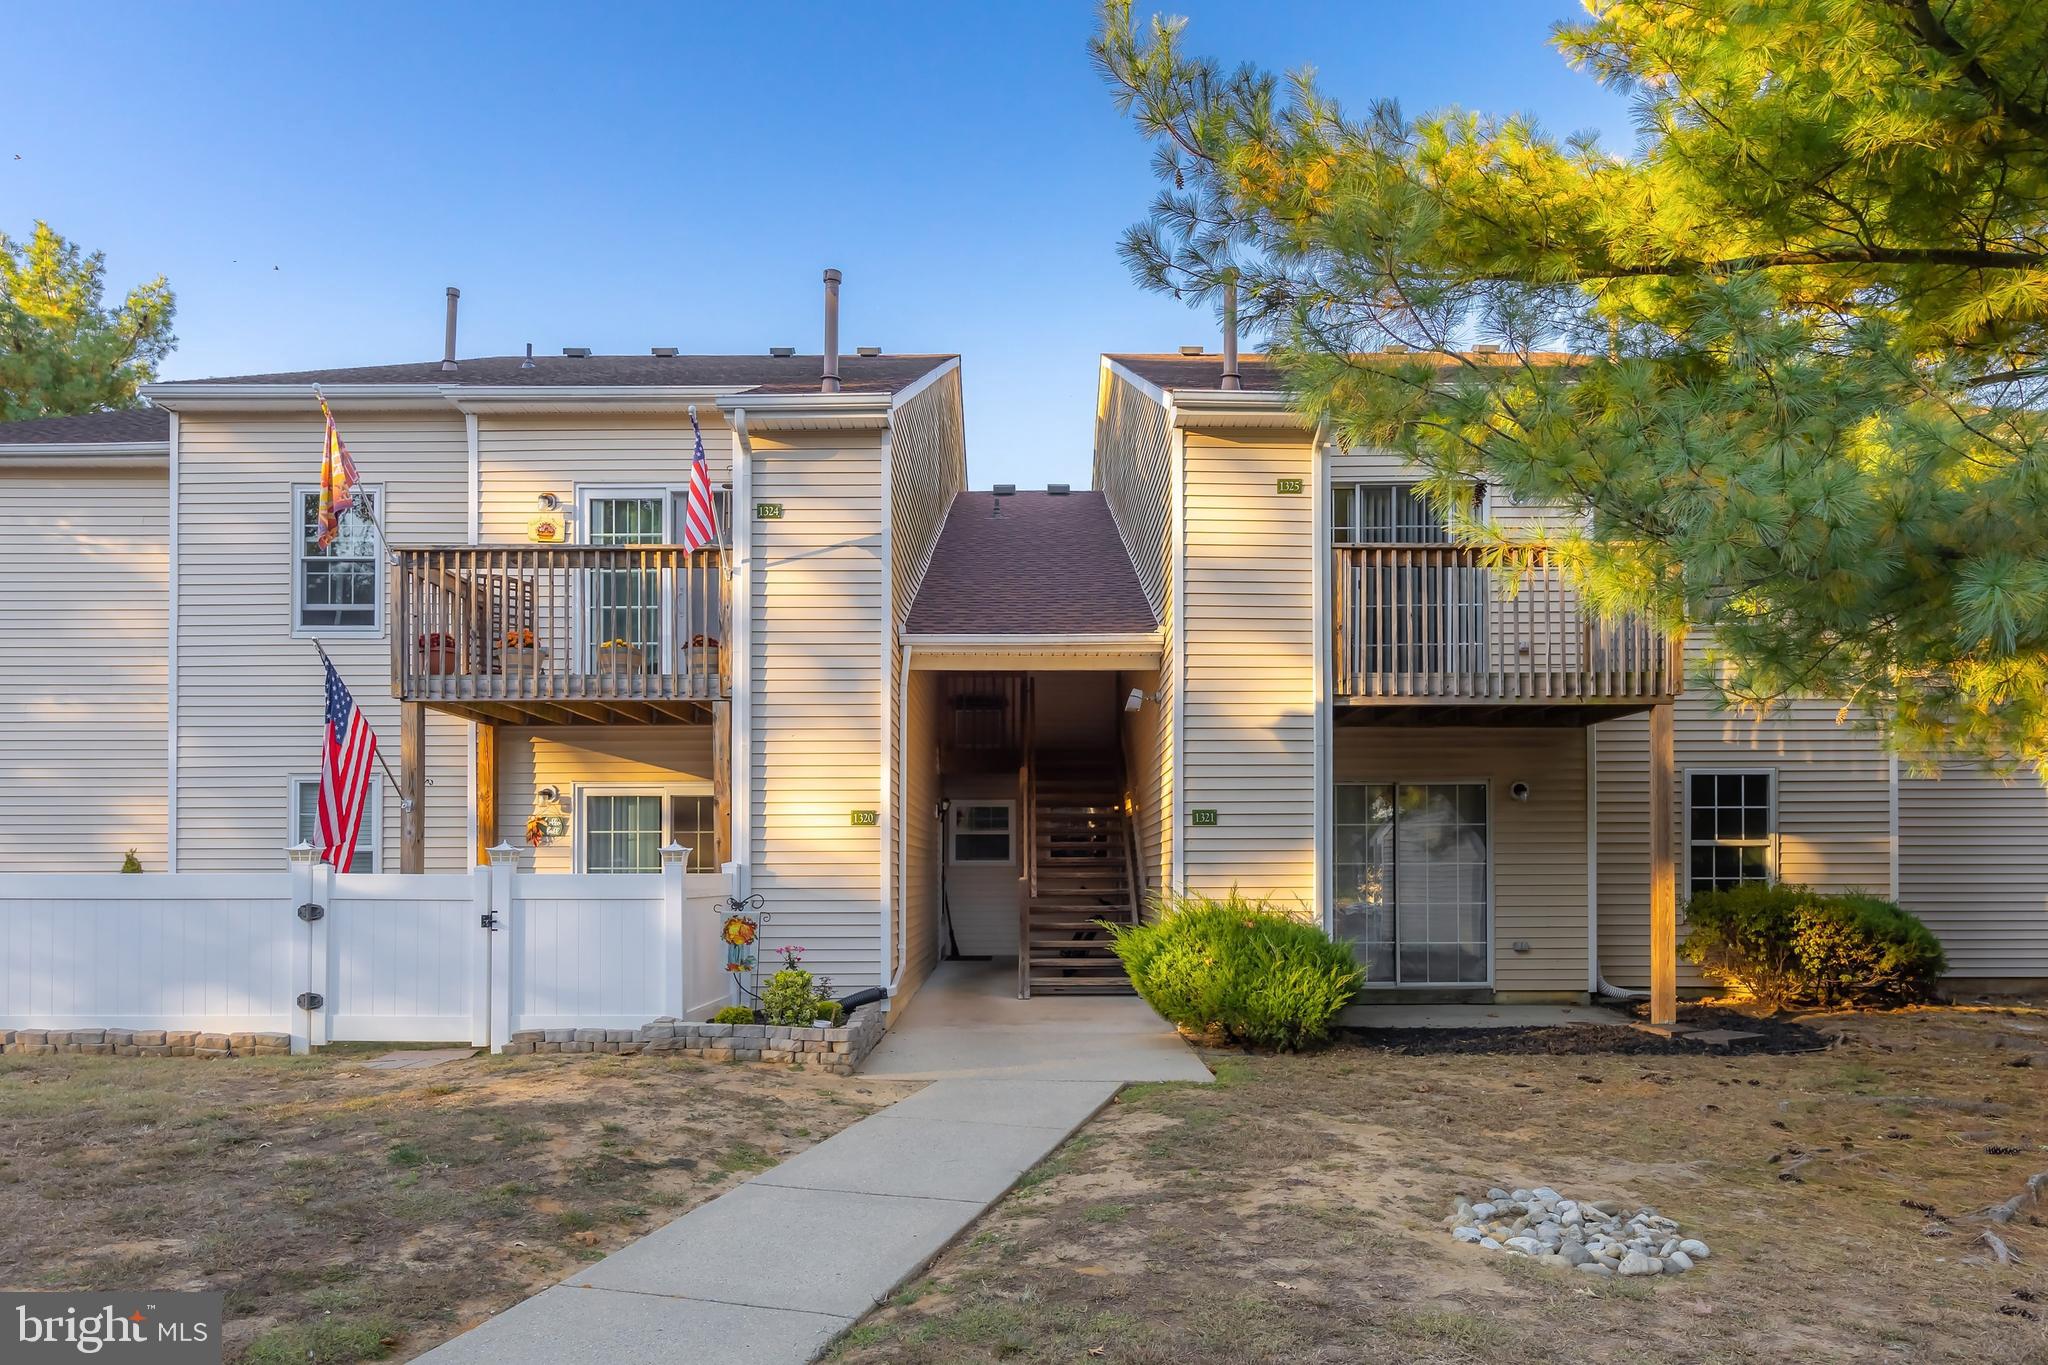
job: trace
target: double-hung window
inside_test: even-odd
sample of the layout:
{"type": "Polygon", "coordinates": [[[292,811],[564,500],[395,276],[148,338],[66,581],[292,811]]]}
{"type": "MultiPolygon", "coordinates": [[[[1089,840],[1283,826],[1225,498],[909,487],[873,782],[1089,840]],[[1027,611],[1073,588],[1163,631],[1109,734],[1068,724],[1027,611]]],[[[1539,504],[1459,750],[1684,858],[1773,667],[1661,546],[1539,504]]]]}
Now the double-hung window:
{"type": "Polygon", "coordinates": [[[951,803],[949,859],[954,863],[1012,864],[1015,860],[1013,837],[1016,803],[1009,801],[955,801],[951,803]]]}
{"type": "Polygon", "coordinates": [[[293,488],[293,633],[301,635],[380,635],[384,592],[383,556],[375,520],[383,515],[382,488],[359,485],[353,508],[339,518],[337,534],[325,549],[318,544],[319,489],[312,485],[293,488]]]}
{"type": "Polygon", "coordinates": [[[1769,770],[1691,770],[1686,775],[1687,894],[1730,888],[1745,883],[1771,881],[1775,874],[1776,807],[1774,773],[1769,770]]]}
{"type": "Polygon", "coordinates": [[[631,788],[584,788],[580,793],[577,848],[581,871],[592,873],[644,873],[661,871],[660,849],[673,842],[689,848],[687,872],[715,872],[715,796],[698,788],[635,787],[631,788]]]}
{"type": "MultiPolygon", "coordinates": [[[[295,776],[290,779],[290,845],[305,843],[317,848],[320,844],[317,816],[317,798],[319,783],[317,776],[295,776]]],[[[374,872],[378,870],[377,854],[381,806],[381,777],[374,772],[370,775],[355,850],[346,872],[374,872]]]]}

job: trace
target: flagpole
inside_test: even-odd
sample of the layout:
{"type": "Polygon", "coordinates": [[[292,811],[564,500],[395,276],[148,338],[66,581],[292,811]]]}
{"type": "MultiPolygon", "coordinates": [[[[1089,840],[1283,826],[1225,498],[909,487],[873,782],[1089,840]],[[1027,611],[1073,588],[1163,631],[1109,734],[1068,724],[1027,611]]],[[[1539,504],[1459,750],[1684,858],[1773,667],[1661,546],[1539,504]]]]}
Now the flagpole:
{"type": "MultiPolygon", "coordinates": [[[[413,808],[414,802],[390,767],[380,744],[373,750],[380,765],[400,797],[402,811],[408,812],[413,808]]],[[[332,667],[333,662],[317,639],[311,640],[323,664],[332,667]]],[[[337,666],[336,673],[340,671],[337,666]]]]}

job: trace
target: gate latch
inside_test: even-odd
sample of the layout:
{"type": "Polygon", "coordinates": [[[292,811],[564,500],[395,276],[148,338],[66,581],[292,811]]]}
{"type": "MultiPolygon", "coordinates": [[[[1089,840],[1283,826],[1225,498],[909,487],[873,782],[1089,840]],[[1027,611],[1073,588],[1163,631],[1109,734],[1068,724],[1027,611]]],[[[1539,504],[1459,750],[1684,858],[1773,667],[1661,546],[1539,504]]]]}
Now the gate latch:
{"type": "Polygon", "coordinates": [[[297,917],[309,924],[320,920],[324,917],[325,911],[323,906],[317,903],[308,902],[297,906],[297,917]]]}
{"type": "Polygon", "coordinates": [[[499,928],[499,922],[495,913],[487,911],[480,916],[480,927],[486,930],[495,931],[499,928]]]}
{"type": "Polygon", "coordinates": [[[311,1011],[321,1009],[324,1005],[324,998],[321,994],[313,992],[305,992],[298,995],[296,1003],[299,1009],[311,1011]]]}

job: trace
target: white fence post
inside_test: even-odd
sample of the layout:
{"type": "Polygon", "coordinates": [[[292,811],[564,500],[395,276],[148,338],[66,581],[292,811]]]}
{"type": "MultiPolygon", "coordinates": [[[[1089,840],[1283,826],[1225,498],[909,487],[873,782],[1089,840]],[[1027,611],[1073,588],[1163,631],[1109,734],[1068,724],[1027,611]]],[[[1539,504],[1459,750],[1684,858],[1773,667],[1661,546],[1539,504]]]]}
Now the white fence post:
{"type": "Polygon", "coordinates": [[[686,1016],[686,990],[684,917],[685,909],[685,875],[691,849],[673,842],[661,850],[662,868],[662,912],[660,930],[662,969],[660,980],[661,1014],[678,1019],[686,1016]]]}
{"type": "Polygon", "coordinates": [[[489,896],[494,928],[488,935],[489,971],[489,999],[488,1044],[494,1051],[502,1052],[508,1044],[512,1030],[512,935],[514,931],[514,905],[513,886],[517,868],[518,850],[508,843],[503,841],[489,849],[489,896]]]}
{"type": "Polygon", "coordinates": [[[312,863],[309,901],[321,907],[323,913],[309,924],[309,981],[306,989],[323,997],[321,1005],[307,1014],[311,1046],[319,1047],[333,1041],[333,1020],[337,1002],[328,995],[334,974],[330,969],[331,925],[335,908],[335,868],[323,860],[312,863]]]}
{"type": "MultiPolygon", "coordinates": [[[[307,922],[291,935],[292,950],[289,980],[295,989],[288,1010],[290,1021],[290,1051],[294,1056],[310,1053],[312,1041],[311,1012],[299,1006],[297,993],[315,989],[312,962],[312,938],[317,925],[307,922]]],[[[286,849],[288,861],[288,900],[286,908],[296,921],[300,919],[299,907],[314,902],[314,876],[316,852],[307,841],[286,849]]]]}
{"type": "Polygon", "coordinates": [[[475,951],[467,955],[467,968],[471,1042],[473,1046],[488,1047],[492,1042],[492,992],[494,944],[496,937],[493,904],[493,884],[500,876],[489,862],[479,864],[471,870],[472,904],[480,925],[481,940],[476,943],[475,951]]]}

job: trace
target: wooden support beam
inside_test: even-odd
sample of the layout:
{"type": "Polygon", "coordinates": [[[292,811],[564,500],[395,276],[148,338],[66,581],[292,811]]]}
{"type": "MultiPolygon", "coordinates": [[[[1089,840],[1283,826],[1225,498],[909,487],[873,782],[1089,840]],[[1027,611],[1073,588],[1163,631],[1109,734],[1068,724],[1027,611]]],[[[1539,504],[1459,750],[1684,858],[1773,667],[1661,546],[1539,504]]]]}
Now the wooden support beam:
{"type": "Polygon", "coordinates": [[[425,742],[426,706],[418,701],[401,704],[401,763],[400,770],[402,819],[401,858],[401,873],[416,874],[425,872],[425,742]]]}
{"type": "Polygon", "coordinates": [[[1651,1020],[1652,1024],[1676,1023],[1676,919],[1675,800],[1676,776],[1673,704],[1665,701],[1650,709],[1649,730],[1650,924],[1651,1020]]]}
{"type": "Polygon", "coordinates": [[[490,861],[488,850],[496,841],[497,724],[480,722],[476,727],[474,775],[474,829],[475,859],[478,866],[488,865],[490,861]]]}
{"type": "Polygon", "coordinates": [[[714,840],[712,864],[715,868],[732,860],[733,837],[730,780],[731,770],[731,705],[727,703],[714,707],[713,734],[714,840]]]}

